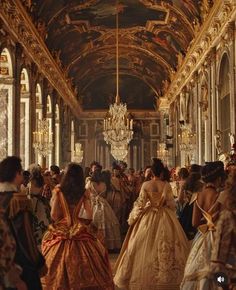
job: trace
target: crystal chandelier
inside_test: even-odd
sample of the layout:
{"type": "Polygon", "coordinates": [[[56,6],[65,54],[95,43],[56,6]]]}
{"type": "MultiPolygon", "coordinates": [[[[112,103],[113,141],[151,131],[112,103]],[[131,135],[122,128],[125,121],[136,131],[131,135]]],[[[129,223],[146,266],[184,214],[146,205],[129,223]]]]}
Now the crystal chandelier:
{"type": "Polygon", "coordinates": [[[75,143],[75,149],[73,159],[74,162],[81,163],[83,159],[83,154],[82,145],[79,143],[75,143]]]}
{"type": "Polygon", "coordinates": [[[123,145],[118,146],[112,145],[111,146],[111,153],[113,157],[117,160],[123,161],[126,157],[128,153],[128,146],[123,144],[123,145]]]}
{"type": "Polygon", "coordinates": [[[51,132],[49,132],[49,122],[47,119],[43,119],[38,121],[38,131],[33,132],[33,148],[34,148],[36,153],[45,157],[52,153],[53,143],[52,139],[53,133],[51,132]]]}
{"type": "Polygon", "coordinates": [[[166,144],[164,143],[160,143],[159,145],[159,149],[157,151],[157,157],[161,159],[163,162],[167,163],[167,158],[169,157],[169,153],[167,149],[166,148],[166,144]]]}
{"type": "Polygon", "coordinates": [[[133,119],[128,118],[127,105],[120,101],[119,90],[119,53],[118,46],[119,48],[118,35],[118,4],[117,2],[116,25],[116,96],[115,103],[110,105],[110,107],[106,117],[104,120],[104,129],[103,133],[105,142],[111,145],[111,153],[116,160],[123,160],[127,156],[128,152],[128,145],[131,140],[133,136],[133,119]]]}

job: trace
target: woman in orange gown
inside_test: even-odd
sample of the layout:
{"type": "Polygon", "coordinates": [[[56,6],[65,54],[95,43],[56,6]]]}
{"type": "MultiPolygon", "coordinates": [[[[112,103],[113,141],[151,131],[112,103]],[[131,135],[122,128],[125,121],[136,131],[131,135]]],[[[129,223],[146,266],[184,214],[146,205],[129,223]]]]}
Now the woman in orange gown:
{"type": "Polygon", "coordinates": [[[90,233],[89,228],[84,220],[79,219],[79,214],[82,204],[87,212],[87,219],[91,221],[92,213],[89,199],[84,192],[84,182],[83,171],[81,167],[74,163],[69,164],[60,186],[56,187],[52,199],[52,206],[51,215],[54,222],[49,228],[44,236],[42,244],[42,252],[45,257],[48,270],[47,275],[42,279],[44,289],[51,290],[112,290],[114,289],[112,279],[112,275],[106,250],[100,242],[90,233]]]}

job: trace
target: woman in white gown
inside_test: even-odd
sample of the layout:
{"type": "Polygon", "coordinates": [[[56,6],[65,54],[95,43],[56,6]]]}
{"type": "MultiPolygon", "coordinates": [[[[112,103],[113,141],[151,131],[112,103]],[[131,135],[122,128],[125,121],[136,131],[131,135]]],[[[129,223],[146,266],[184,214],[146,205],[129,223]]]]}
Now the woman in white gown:
{"type": "Polygon", "coordinates": [[[220,161],[216,161],[214,162],[209,162],[202,168],[202,179],[205,183],[203,190],[200,192],[196,193],[192,200],[194,202],[192,223],[194,227],[198,228],[198,232],[193,241],[192,247],[186,264],[183,280],[181,284],[181,290],[213,290],[217,289],[216,285],[211,278],[210,263],[212,248],[214,240],[215,224],[219,214],[220,206],[219,199],[220,195],[218,189],[221,185],[222,181],[222,177],[224,177],[224,164],[220,161]]]}
{"type": "Polygon", "coordinates": [[[121,245],[120,229],[120,225],[118,220],[116,216],[111,207],[105,198],[106,189],[105,178],[105,172],[95,171],[92,176],[88,180],[86,185],[86,189],[90,192],[91,203],[93,211],[93,223],[97,230],[97,236],[105,245],[108,250],[115,250],[120,249],[121,245]]]}
{"type": "Polygon", "coordinates": [[[185,264],[189,250],[188,242],[184,232],[175,215],[175,204],[171,188],[169,183],[161,180],[160,176],[164,169],[163,164],[160,159],[154,158],[152,168],[154,176],[152,180],[143,183],[140,194],[131,212],[128,220],[130,227],[115,267],[115,274],[114,281],[118,289],[131,290],[178,290],[182,279],[185,264]]]}

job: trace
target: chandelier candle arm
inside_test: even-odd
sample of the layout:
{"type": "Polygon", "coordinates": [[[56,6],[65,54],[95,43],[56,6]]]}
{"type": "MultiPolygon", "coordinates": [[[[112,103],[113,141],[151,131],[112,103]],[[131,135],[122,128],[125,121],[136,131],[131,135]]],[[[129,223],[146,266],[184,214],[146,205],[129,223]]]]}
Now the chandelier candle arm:
{"type": "Polygon", "coordinates": [[[45,157],[52,153],[51,152],[53,147],[52,137],[53,133],[51,132],[49,132],[49,121],[46,119],[42,119],[44,120],[39,120],[38,125],[37,131],[33,132],[33,147],[37,153],[45,157]]]}

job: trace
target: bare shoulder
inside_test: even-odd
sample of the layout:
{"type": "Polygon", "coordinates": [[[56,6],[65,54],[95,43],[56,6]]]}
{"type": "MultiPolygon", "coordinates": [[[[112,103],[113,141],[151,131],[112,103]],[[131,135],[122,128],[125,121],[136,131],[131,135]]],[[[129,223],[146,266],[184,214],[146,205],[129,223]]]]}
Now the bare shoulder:
{"type": "Polygon", "coordinates": [[[141,190],[145,190],[150,187],[150,185],[152,181],[150,180],[151,181],[147,181],[143,182],[142,187],[141,185],[141,190]]]}
{"type": "Polygon", "coordinates": [[[157,192],[155,191],[160,192],[161,192],[166,184],[166,182],[159,180],[149,180],[151,181],[147,181],[143,183],[143,185],[142,189],[148,191],[157,192]]]}

